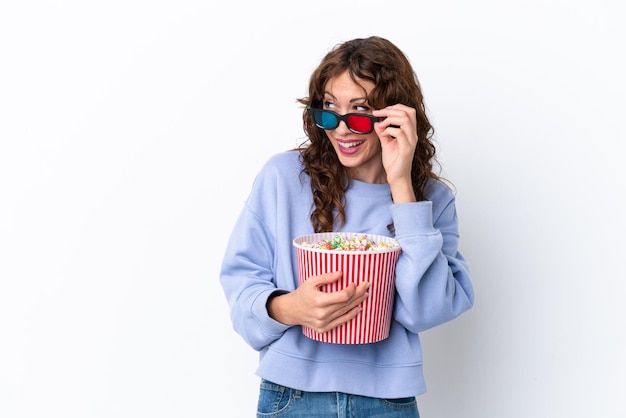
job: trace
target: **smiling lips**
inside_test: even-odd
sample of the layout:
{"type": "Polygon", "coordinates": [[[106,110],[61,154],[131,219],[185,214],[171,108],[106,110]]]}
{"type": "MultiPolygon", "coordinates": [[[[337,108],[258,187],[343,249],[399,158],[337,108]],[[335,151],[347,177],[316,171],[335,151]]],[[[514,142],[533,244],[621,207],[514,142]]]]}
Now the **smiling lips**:
{"type": "Polygon", "coordinates": [[[348,141],[346,142],[337,140],[337,142],[340,147],[340,148],[348,150],[357,147],[365,142],[364,140],[356,141],[348,141]]]}

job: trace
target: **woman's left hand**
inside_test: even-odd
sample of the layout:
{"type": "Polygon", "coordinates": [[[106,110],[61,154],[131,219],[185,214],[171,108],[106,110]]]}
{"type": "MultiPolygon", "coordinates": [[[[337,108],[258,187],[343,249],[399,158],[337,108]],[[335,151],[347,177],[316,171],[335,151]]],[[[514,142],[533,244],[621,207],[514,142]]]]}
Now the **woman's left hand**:
{"type": "MultiPolygon", "coordinates": [[[[383,166],[386,172],[387,181],[392,189],[401,190],[410,189],[412,195],[411,171],[414,153],[418,141],[416,115],[416,109],[401,104],[397,104],[373,111],[373,115],[387,117],[383,121],[375,124],[375,130],[381,142],[383,166]]],[[[398,199],[405,200],[411,196],[403,198],[396,193],[394,197],[394,203],[398,199]]],[[[412,201],[416,200],[413,194],[412,201]]]]}

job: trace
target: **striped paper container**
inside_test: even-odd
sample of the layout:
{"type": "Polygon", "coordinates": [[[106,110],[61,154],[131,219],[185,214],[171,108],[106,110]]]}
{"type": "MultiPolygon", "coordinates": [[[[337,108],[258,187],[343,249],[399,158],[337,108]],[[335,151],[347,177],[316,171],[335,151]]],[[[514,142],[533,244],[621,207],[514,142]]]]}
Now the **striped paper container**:
{"type": "MultiPolygon", "coordinates": [[[[357,284],[366,281],[370,283],[369,296],[362,304],[362,311],[350,321],[326,333],[319,333],[307,327],[302,327],[304,335],[317,341],[340,344],[361,344],[378,342],[389,336],[395,291],[395,266],[401,252],[400,247],[365,251],[330,250],[311,248],[301,244],[306,243],[317,243],[322,240],[329,240],[336,236],[336,232],[303,235],[293,240],[296,253],[299,285],[309,277],[339,270],[343,272],[343,277],[335,283],[323,286],[321,290],[327,292],[341,290],[353,281],[357,284]]],[[[397,243],[393,238],[384,236],[367,234],[367,238],[377,243],[397,243]]],[[[365,235],[361,233],[343,233],[339,234],[348,240],[357,235],[365,235]]]]}

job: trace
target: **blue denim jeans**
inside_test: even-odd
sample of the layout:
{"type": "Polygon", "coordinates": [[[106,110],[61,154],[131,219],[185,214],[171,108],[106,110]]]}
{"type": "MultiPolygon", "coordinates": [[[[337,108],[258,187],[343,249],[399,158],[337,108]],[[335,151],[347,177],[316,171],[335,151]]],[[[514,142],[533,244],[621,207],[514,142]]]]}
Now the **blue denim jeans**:
{"type": "Polygon", "coordinates": [[[336,392],[306,392],[285,387],[262,379],[260,386],[260,391],[257,410],[257,418],[277,417],[286,418],[294,417],[309,418],[323,417],[360,418],[385,417],[392,418],[420,418],[415,397],[392,399],[373,398],[336,392]]]}

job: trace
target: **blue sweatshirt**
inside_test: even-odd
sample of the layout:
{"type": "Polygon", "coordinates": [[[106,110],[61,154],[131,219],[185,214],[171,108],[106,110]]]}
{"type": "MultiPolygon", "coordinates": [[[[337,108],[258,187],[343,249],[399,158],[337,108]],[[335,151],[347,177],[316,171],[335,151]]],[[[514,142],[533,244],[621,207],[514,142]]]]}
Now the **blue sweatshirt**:
{"type": "Polygon", "coordinates": [[[398,204],[392,202],[389,184],[371,184],[352,180],[346,194],[346,224],[339,231],[391,236],[387,226],[393,222],[396,238],[402,249],[396,268],[396,293],[390,336],[381,342],[354,345],[319,342],[303,336],[301,326],[287,326],[271,318],[265,308],[268,295],[277,290],[293,291],[297,285],[297,269],[293,239],[301,235],[314,233],[309,217],[313,206],[309,177],[301,173],[298,151],[288,151],[272,156],[257,175],[250,194],[237,220],[226,248],[219,277],[226,296],[234,329],[259,355],[258,375],[275,383],[305,391],[324,392],[335,391],[381,398],[396,398],[414,396],[426,391],[422,366],[422,351],[418,333],[454,319],[473,306],[474,296],[467,263],[458,250],[459,234],[454,194],[443,182],[433,180],[427,187],[427,201],[398,204]]]}

